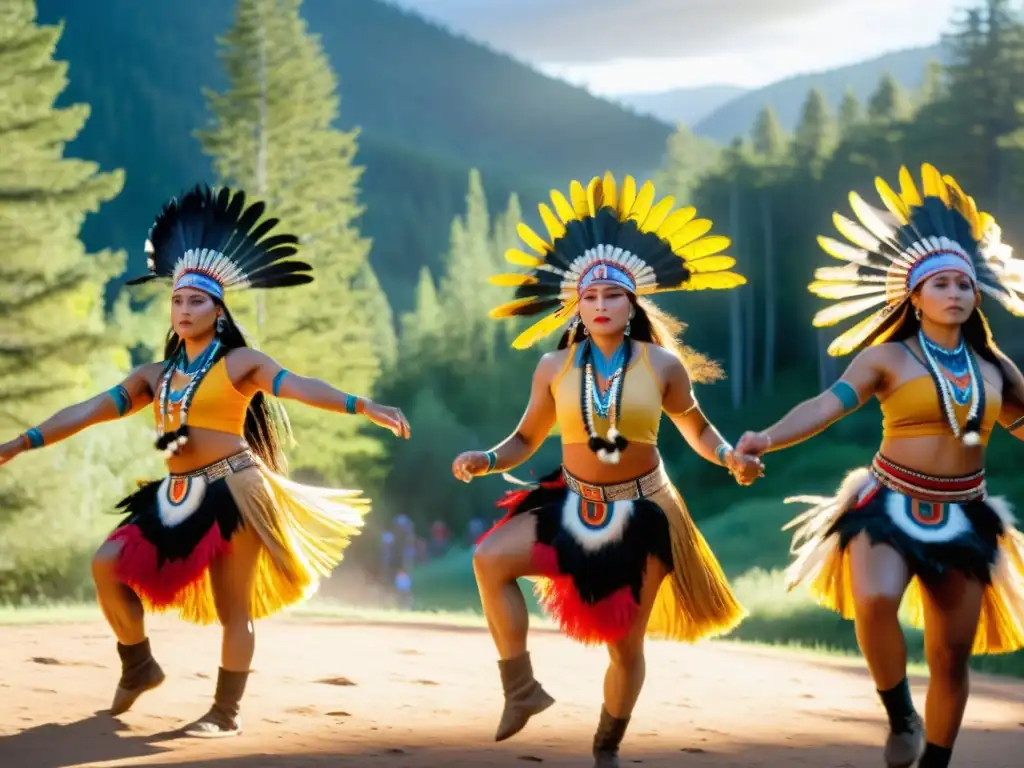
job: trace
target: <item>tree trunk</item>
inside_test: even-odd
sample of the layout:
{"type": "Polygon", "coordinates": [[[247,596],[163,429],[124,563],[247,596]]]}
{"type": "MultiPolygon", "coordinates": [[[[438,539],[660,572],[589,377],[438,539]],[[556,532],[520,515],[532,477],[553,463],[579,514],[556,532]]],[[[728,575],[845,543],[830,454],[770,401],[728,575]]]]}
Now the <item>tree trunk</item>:
{"type": "MultiPolygon", "coordinates": [[[[740,289],[730,290],[731,369],[730,374],[731,384],[732,404],[735,409],[743,404],[744,385],[743,318],[741,293],[740,289]]],[[[733,179],[730,195],[730,229],[734,252],[739,244],[740,215],[738,182],[733,179]]]]}
{"type": "Polygon", "coordinates": [[[765,394],[772,394],[774,385],[776,326],[775,267],[775,255],[773,237],[773,223],[770,197],[766,190],[761,197],[762,228],[764,252],[764,347],[763,354],[764,374],[762,389],[765,394]]]}

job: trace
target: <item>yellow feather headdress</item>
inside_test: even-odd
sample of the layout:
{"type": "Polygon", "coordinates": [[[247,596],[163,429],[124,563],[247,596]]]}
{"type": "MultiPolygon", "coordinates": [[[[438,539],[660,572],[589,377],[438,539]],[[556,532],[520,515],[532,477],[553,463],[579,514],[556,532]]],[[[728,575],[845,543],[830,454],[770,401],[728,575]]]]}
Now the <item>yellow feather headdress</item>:
{"type": "Polygon", "coordinates": [[[633,177],[626,175],[620,187],[610,172],[602,177],[593,177],[585,189],[580,181],[571,181],[568,200],[558,189],[550,192],[553,209],[543,202],[537,206],[548,236],[546,240],[521,221],[516,230],[531,253],[512,247],[505,254],[506,261],[526,268],[526,273],[500,274],[489,278],[492,284],[516,288],[514,299],[491,310],[490,316],[497,319],[551,312],[517,336],[512,347],[523,350],[561,327],[576,314],[580,285],[597,275],[613,273],[638,296],[678,290],[728,289],[743,285],[747,279],[731,270],[736,260],[722,252],[731,244],[727,237],[709,234],[713,224],[709,219],[696,218],[695,207],[673,209],[676,200],[670,195],[656,201],[653,182],[647,181],[638,188],[633,177]]]}
{"type": "Polygon", "coordinates": [[[891,188],[881,177],[874,183],[886,211],[869,206],[856,192],[849,193],[849,201],[858,223],[835,212],[832,221],[848,243],[820,235],[817,242],[827,254],[847,263],[843,266],[818,268],[809,287],[811,293],[837,302],[815,314],[814,327],[828,327],[882,305],[877,310],[838,336],[828,347],[829,355],[842,356],[864,345],[883,343],[898,329],[908,310],[911,292],[929,276],[946,269],[959,269],[970,276],[978,290],[996,298],[1012,314],[1024,317],[1024,302],[1019,295],[1024,284],[1024,261],[1013,258],[1011,247],[1001,242],[1001,230],[991,215],[979,211],[972,197],[965,194],[952,176],[944,176],[931,164],[922,165],[922,192],[905,166],[899,170],[899,193],[891,188]]]}

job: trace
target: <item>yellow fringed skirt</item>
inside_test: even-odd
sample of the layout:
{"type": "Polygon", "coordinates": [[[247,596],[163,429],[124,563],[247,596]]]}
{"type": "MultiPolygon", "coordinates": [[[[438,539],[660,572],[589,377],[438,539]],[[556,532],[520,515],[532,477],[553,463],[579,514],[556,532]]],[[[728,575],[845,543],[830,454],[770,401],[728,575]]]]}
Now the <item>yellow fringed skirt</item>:
{"type": "Polygon", "coordinates": [[[795,529],[792,547],[794,558],[787,571],[788,589],[805,582],[818,603],[852,620],[855,612],[849,543],[862,532],[874,543],[886,543],[902,555],[912,575],[905,599],[912,625],[924,629],[923,590],[953,569],[967,574],[985,584],[981,616],[972,651],[975,655],[1007,653],[1024,647],[1024,535],[1016,529],[1009,505],[1001,498],[984,498],[984,473],[962,478],[932,478],[897,465],[877,455],[870,469],[860,468],[849,474],[834,497],[798,496],[785,501],[806,503],[812,506],[785,527],[795,529]]]}
{"type": "Polygon", "coordinates": [[[536,539],[531,556],[536,574],[535,590],[546,612],[553,617],[567,636],[583,644],[614,643],[626,637],[638,619],[649,557],[661,561],[670,574],[660,584],[646,628],[647,636],[689,642],[732,631],[747,614],[733,594],[718,561],[690,517],[681,497],[660,466],[638,479],[609,486],[582,483],[560,467],[534,486],[509,492],[499,504],[509,512],[485,537],[517,515],[530,514],[536,518],[536,539]]]}
{"type": "Polygon", "coordinates": [[[263,618],[312,596],[320,582],[340,562],[351,539],[359,533],[371,505],[357,490],[322,489],[298,484],[269,470],[252,452],[244,451],[186,475],[169,475],[162,480],[146,484],[117,505],[128,514],[108,538],[121,544],[116,569],[119,578],[137,593],[148,611],[177,611],[184,620],[198,624],[217,623],[210,565],[228,555],[242,536],[254,536],[259,544],[250,610],[253,619],[263,618]]]}

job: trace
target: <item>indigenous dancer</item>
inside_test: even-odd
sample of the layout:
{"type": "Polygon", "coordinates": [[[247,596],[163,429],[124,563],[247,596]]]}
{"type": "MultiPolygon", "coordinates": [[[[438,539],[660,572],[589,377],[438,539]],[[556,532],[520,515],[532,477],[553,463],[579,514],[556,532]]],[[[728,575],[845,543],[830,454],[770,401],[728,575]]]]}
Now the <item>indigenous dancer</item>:
{"type": "Polygon", "coordinates": [[[543,355],[535,371],[529,404],[515,432],[490,451],[461,453],[452,465],[459,480],[515,468],[535,453],[556,423],[561,430],[562,464],[530,488],[510,492],[500,504],[509,513],[480,540],[473,561],[483,607],[498,651],[505,706],[495,737],[499,742],[519,732],[533,716],[554,703],[534,677],[527,647],[527,609],[516,578],[535,577],[541,602],[569,637],[584,644],[606,644],[610,655],[599,725],[592,744],[596,767],[619,766],[618,750],[645,677],[644,634],[689,642],[734,628],[744,616],[715,558],[667,476],[656,445],[663,410],[700,457],[729,469],[743,485],[753,482],[760,472],[760,460],[739,456],[700,412],[690,381],[708,373],[713,364],[675,342],[681,325],[639,297],[663,291],[734,288],[746,280],[729,270],[736,260],[721,253],[730,243],[724,236],[706,236],[712,222],[695,218],[694,207],[674,211],[671,196],[655,202],[653,185],[626,178],[620,187],[610,174],[570,186],[570,200],[552,191],[553,208],[538,206],[550,238],[546,241],[521,222],[517,231],[536,256],[511,248],[507,260],[530,269],[526,274],[497,275],[490,282],[517,287],[516,298],[492,311],[491,317],[508,318],[552,311],[521,334],[512,346],[523,350],[571,320],[555,351],[543,355]]]}
{"type": "Polygon", "coordinates": [[[116,636],[122,671],[110,712],[123,714],[142,693],[159,685],[166,677],[151,653],[143,612],[177,610],[183,619],[200,625],[219,621],[223,628],[222,657],[212,709],[185,730],[195,736],[229,736],[241,732],[239,710],[254,650],[253,622],[307,597],[342,558],[343,551],[361,526],[370,507],[359,491],[321,489],[300,485],[284,477],[285,463],[266,393],[335,412],[361,415],[401,437],[409,438],[409,426],[400,411],[336,389],[323,382],[288,372],[268,356],[248,346],[224,301],[225,289],[294,287],[312,281],[310,265],[290,259],[298,239],[285,233],[268,237],[278,219],[263,220],[264,202],[245,207],[245,193],[199,188],[170,201],[156,219],[146,245],[149,273],[131,283],[166,277],[172,279],[171,320],[163,361],[141,366],[110,391],[65,409],[0,448],[0,465],[22,452],[59,442],[92,425],[128,416],[152,404],[158,435],[156,447],[166,453],[170,473],[161,480],[145,484],[118,505],[127,515],[94,556],[93,571],[99,603],[116,636]]]}
{"type": "Polygon", "coordinates": [[[1015,365],[996,347],[980,307],[981,292],[993,297],[1015,315],[1024,315],[1024,303],[1010,282],[1023,266],[1000,241],[1000,229],[989,215],[980,212],[953,179],[924,164],[920,192],[907,168],[900,168],[898,194],[879,178],[875,184],[887,211],[876,210],[852,192],[849,199],[860,224],[835,213],[835,225],[851,244],[820,237],[821,248],[848,265],[818,269],[809,290],[819,296],[840,301],[816,315],[814,326],[829,326],[879,305],[879,309],[833,340],[828,353],[839,356],[861,349],[839,380],[827,391],[799,405],[766,431],[744,434],[736,449],[758,454],[789,447],[815,435],[874,396],[879,399],[884,423],[881,447],[869,467],[851,471],[834,498],[796,497],[815,506],[794,520],[794,556],[788,575],[790,587],[807,579],[817,601],[855,621],[858,640],[889,718],[890,731],[884,752],[887,766],[947,767],[968,698],[969,655],[1012,651],[1024,646],[1024,542],[1003,499],[986,496],[984,450],[996,421],[1019,438],[1024,424],[1024,380],[1015,365]],[[907,588],[915,625],[926,626],[925,652],[931,675],[923,724],[913,705],[906,676],[906,646],[896,613],[907,588]]]}

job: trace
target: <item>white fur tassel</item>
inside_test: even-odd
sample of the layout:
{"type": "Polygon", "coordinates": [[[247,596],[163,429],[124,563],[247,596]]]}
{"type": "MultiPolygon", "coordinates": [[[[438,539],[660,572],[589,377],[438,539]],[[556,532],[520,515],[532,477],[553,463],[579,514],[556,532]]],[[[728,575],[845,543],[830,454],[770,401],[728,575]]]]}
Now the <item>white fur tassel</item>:
{"type": "Polygon", "coordinates": [[[980,436],[978,432],[971,431],[964,434],[962,441],[966,446],[978,446],[981,442],[980,436]]]}

